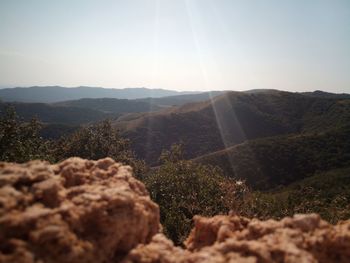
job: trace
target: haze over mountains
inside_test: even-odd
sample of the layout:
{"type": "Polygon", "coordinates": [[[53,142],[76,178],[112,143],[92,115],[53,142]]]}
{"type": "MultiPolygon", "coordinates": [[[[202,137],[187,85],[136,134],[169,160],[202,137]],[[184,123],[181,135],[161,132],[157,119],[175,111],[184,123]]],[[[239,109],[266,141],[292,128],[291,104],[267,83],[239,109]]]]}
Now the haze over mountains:
{"type": "Polygon", "coordinates": [[[80,88],[44,87],[33,87],[29,88],[17,88],[0,90],[0,94],[6,93],[0,96],[0,111],[9,105],[15,108],[18,115],[28,122],[35,115],[41,122],[48,123],[77,125],[94,122],[108,118],[115,119],[124,114],[147,112],[151,112],[174,106],[182,105],[186,103],[207,100],[223,92],[219,91],[207,92],[195,94],[186,92],[181,92],[166,90],[160,90],[142,89],[143,92],[138,93],[140,89],[130,89],[118,90],[115,93],[111,90],[100,88],[92,88],[84,87],[80,88]],[[68,100],[62,101],[61,99],[71,95],[79,97],[85,97],[74,100],[68,100]],[[145,97],[139,99],[125,99],[122,97],[134,98],[142,95],[147,96],[151,95],[156,97],[145,97]],[[119,96],[122,98],[105,97],[110,92],[115,96],[119,96]],[[169,96],[157,97],[162,95],[177,94],[173,96],[169,96]],[[44,102],[48,100],[56,102],[44,102]],[[26,102],[28,101],[40,101],[38,102],[26,102]],[[46,92],[40,93],[43,89],[46,92]],[[98,98],[89,98],[94,96],[98,98]]]}
{"type": "Polygon", "coordinates": [[[24,88],[19,87],[13,88],[0,89],[0,98],[4,101],[29,102],[35,102],[50,103],[68,100],[74,100],[84,98],[108,98],[133,99],[151,97],[155,98],[167,96],[196,93],[199,92],[180,92],[171,90],[159,89],[136,88],[114,89],[110,88],[88,87],[83,86],[72,88],[68,88],[57,86],[50,86],[46,87],[40,86],[36,86],[32,87],[24,88]]]}

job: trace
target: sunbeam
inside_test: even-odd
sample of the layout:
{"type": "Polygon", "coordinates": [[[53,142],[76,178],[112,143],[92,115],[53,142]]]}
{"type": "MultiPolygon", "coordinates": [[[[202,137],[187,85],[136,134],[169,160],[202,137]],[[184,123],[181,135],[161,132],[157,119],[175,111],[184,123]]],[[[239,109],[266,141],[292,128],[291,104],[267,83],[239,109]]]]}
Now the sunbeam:
{"type": "MultiPolygon", "coordinates": [[[[237,116],[233,106],[232,105],[234,102],[227,97],[227,94],[220,96],[220,101],[209,92],[212,109],[215,116],[215,120],[225,149],[235,144],[240,143],[248,139],[242,127],[239,119],[237,116]],[[236,123],[238,128],[233,130],[232,131],[231,123],[236,123]],[[235,141],[232,140],[232,137],[239,138],[235,141]],[[230,122],[227,121],[229,118],[230,122]]],[[[198,58],[199,64],[206,87],[206,90],[212,90],[212,85],[216,85],[208,78],[208,70],[203,58],[203,53],[201,44],[199,40],[198,31],[196,28],[196,25],[200,26],[200,21],[199,17],[198,10],[194,1],[189,0],[185,0],[186,9],[188,17],[189,25],[191,29],[193,40],[194,41],[198,58]]],[[[227,156],[231,166],[232,172],[233,170],[236,176],[237,172],[234,164],[234,160],[229,156],[227,156]]],[[[258,162],[256,161],[256,166],[259,166],[258,162]]],[[[224,25],[223,21],[221,21],[221,25],[224,25]]],[[[215,64],[215,61],[211,61],[211,63],[215,64]]],[[[208,45],[209,41],[206,41],[208,45]]],[[[217,65],[215,68],[218,69],[217,65]]]]}
{"type": "MultiPolygon", "coordinates": [[[[157,80],[159,76],[159,28],[160,4],[160,0],[155,0],[154,15],[153,41],[153,53],[152,55],[153,59],[152,69],[151,86],[156,88],[157,84],[157,80]]],[[[146,152],[146,160],[149,159],[151,146],[153,142],[151,135],[153,119],[152,117],[148,117],[146,120],[147,122],[147,126],[145,142],[146,148],[145,146],[146,152]]],[[[155,110],[153,109],[154,105],[153,100],[154,98],[153,93],[153,89],[151,92],[152,94],[150,98],[150,105],[151,109],[150,111],[151,113],[155,110]]]]}

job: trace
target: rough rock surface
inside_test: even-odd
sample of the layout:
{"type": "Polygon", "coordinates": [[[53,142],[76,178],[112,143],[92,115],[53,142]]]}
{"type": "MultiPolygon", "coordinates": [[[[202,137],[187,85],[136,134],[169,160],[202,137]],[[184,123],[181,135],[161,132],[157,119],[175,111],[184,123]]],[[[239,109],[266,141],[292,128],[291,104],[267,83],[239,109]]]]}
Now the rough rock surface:
{"type": "Polygon", "coordinates": [[[335,226],[331,225],[324,221],[316,214],[298,215],[278,221],[273,220],[261,221],[256,219],[250,220],[246,218],[235,216],[216,216],[212,218],[206,218],[197,216],[194,218],[195,226],[185,243],[187,250],[177,248],[162,235],[156,235],[150,244],[140,245],[131,251],[124,262],[138,262],[142,263],[159,262],[184,262],[188,263],[201,262],[228,262],[251,263],[278,262],[297,263],[322,262],[326,263],[350,262],[350,221],[342,222],[335,226]]]}
{"type": "Polygon", "coordinates": [[[132,177],[130,168],[117,163],[108,158],[97,161],[90,161],[77,158],[71,158],[56,165],[51,165],[45,162],[35,161],[23,164],[0,163],[0,263],[16,262],[20,263],[83,262],[103,263],[122,262],[156,263],[234,262],[244,263],[279,262],[293,263],[316,262],[350,262],[350,221],[341,222],[336,225],[330,225],[315,214],[305,215],[298,215],[278,221],[272,220],[263,221],[231,215],[208,218],[198,216],[194,218],[195,226],[185,243],[186,248],[175,247],[160,231],[158,206],[150,200],[148,193],[143,184],[132,177]]]}
{"type": "Polygon", "coordinates": [[[77,158],[71,158],[56,165],[51,165],[41,161],[34,161],[24,164],[0,163],[0,262],[30,263],[35,262],[115,262],[138,244],[149,242],[154,234],[159,233],[159,207],[150,200],[148,193],[143,184],[131,176],[131,168],[117,163],[108,158],[97,161],[90,161],[77,158]]]}

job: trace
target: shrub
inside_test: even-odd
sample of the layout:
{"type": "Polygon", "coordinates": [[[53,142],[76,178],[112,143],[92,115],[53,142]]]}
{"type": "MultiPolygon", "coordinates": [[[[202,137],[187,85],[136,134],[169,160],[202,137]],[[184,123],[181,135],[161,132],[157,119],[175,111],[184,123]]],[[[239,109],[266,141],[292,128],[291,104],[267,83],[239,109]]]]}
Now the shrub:
{"type": "Polygon", "coordinates": [[[170,151],[163,151],[161,157],[162,165],[153,171],[149,176],[145,178],[145,182],[154,201],[160,205],[160,214],[165,233],[177,244],[181,243],[188,234],[191,228],[192,217],[197,214],[201,215],[210,216],[226,213],[230,210],[239,210],[239,206],[247,192],[244,182],[237,182],[224,177],[220,169],[215,167],[199,164],[189,161],[183,160],[182,149],[182,145],[176,145],[172,146],[170,151]]]}
{"type": "Polygon", "coordinates": [[[123,138],[119,135],[118,131],[114,128],[109,120],[104,120],[106,121],[84,127],[81,128],[72,134],[62,138],[56,143],[55,156],[57,160],[56,161],[75,156],[87,159],[97,160],[102,158],[109,157],[119,162],[132,166],[134,170],[135,175],[139,177],[145,173],[147,169],[145,163],[141,160],[137,160],[134,156],[133,152],[130,149],[130,145],[129,140],[123,138]]]}
{"type": "Polygon", "coordinates": [[[279,219],[287,216],[291,216],[296,213],[316,213],[320,214],[322,218],[332,223],[336,223],[340,220],[347,220],[350,216],[350,207],[349,203],[350,197],[350,168],[335,169],[325,172],[319,172],[312,176],[299,181],[286,187],[266,192],[253,192],[245,201],[241,213],[246,216],[251,217],[258,217],[262,219],[274,218],[279,219]]]}
{"type": "Polygon", "coordinates": [[[24,122],[18,117],[14,109],[9,107],[5,110],[0,119],[0,161],[16,162],[20,163],[35,159],[52,160],[49,150],[50,146],[48,141],[39,136],[39,133],[41,126],[37,119],[33,118],[30,122],[24,122]]]}

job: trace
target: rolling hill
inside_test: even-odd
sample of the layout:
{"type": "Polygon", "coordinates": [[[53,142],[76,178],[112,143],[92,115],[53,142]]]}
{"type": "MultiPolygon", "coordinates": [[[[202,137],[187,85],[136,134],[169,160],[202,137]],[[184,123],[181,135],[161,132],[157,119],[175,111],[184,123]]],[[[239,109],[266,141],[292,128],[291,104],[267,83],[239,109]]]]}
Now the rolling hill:
{"type": "Polygon", "coordinates": [[[304,95],[314,97],[323,98],[327,98],[344,99],[350,99],[350,94],[344,93],[331,93],[318,90],[317,90],[313,92],[307,92],[301,93],[304,95]]]}
{"type": "Polygon", "coordinates": [[[345,127],[325,132],[306,134],[297,134],[262,138],[245,142],[241,144],[216,152],[205,155],[194,159],[195,162],[219,166],[227,176],[244,180],[255,189],[265,190],[289,184],[312,175],[317,171],[325,171],[342,167],[350,166],[350,126],[345,127]]]}
{"type": "MultiPolygon", "coordinates": [[[[166,102],[160,101],[156,98],[151,98],[135,100],[108,98],[83,98],[83,99],[58,102],[49,104],[47,103],[0,102],[0,114],[6,107],[11,106],[16,110],[18,116],[28,122],[31,118],[36,117],[44,124],[42,135],[46,138],[54,139],[66,134],[68,134],[77,129],[79,125],[101,121],[106,118],[115,119],[125,115],[122,119],[124,120],[141,116],[149,112],[156,111],[168,107],[164,105],[160,106],[152,102],[154,99],[156,103],[161,103],[166,104],[166,102]]],[[[184,103],[192,100],[197,101],[207,99],[209,94],[189,94],[185,95],[173,96],[176,103],[184,103]]],[[[167,102],[171,101],[172,97],[164,97],[167,102]]]]}
{"type": "Polygon", "coordinates": [[[15,109],[19,117],[20,117],[27,121],[36,116],[42,123],[57,124],[62,124],[77,125],[99,121],[108,118],[115,119],[126,113],[136,113],[153,111],[161,109],[159,106],[140,101],[123,99],[105,98],[99,99],[85,99],[66,101],[52,104],[42,103],[30,103],[8,102],[0,102],[0,111],[3,111],[6,107],[11,106],[15,109]]]}
{"type": "Polygon", "coordinates": [[[108,118],[114,118],[119,115],[108,114],[101,111],[91,109],[75,107],[66,107],[54,106],[49,104],[41,103],[0,103],[0,113],[3,112],[9,106],[14,108],[18,116],[24,120],[24,121],[28,121],[34,117],[38,118],[40,122],[47,123],[54,123],[74,125],[78,125],[86,123],[99,121],[108,118]]]}
{"type": "Polygon", "coordinates": [[[131,140],[133,149],[140,158],[145,159],[150,165],[157,165],[157,161],[162,149],[168,149],[171,144],[182,141],[186,146],[187,158],[193,158],[239,144],[247,140],[286,134],[326,131],[350,122],[350,100],[314,97],[296,93],[277,91],[267,91],[263,92],[228,92],[218,96],[209,101],[188,104],[159,111],[154,113],[135,115],[128,119],[121,119],[114,124],[122,130],[123,134],[131,140]]]}
{"type": "Polygon", "coordinates": [[[133,113],[155,111],[161,109],[158,105],[152,104],[151,101],[144,101],[123,99],[107,98],[98,98],[94,99],[88,98],[84,98],[84,99],[65,101],[52,104],[56,106],[84,108],[101,111],[107,113],[120,113],[118,114],[127,113],[133,113]]]}
{"type": "Polygon", "coordinates": [[[180,106],[189,103],[195,102],[206,101],[224,93],[226,92],[222,91],[212,91],[210,92],[204,92],[196,94],[188,94],[169,96],[158,98],[149,98],[137,99],[137,101],[141,101],[150,103],[151,104],[155,104],[161,106],[180,106]]]}

